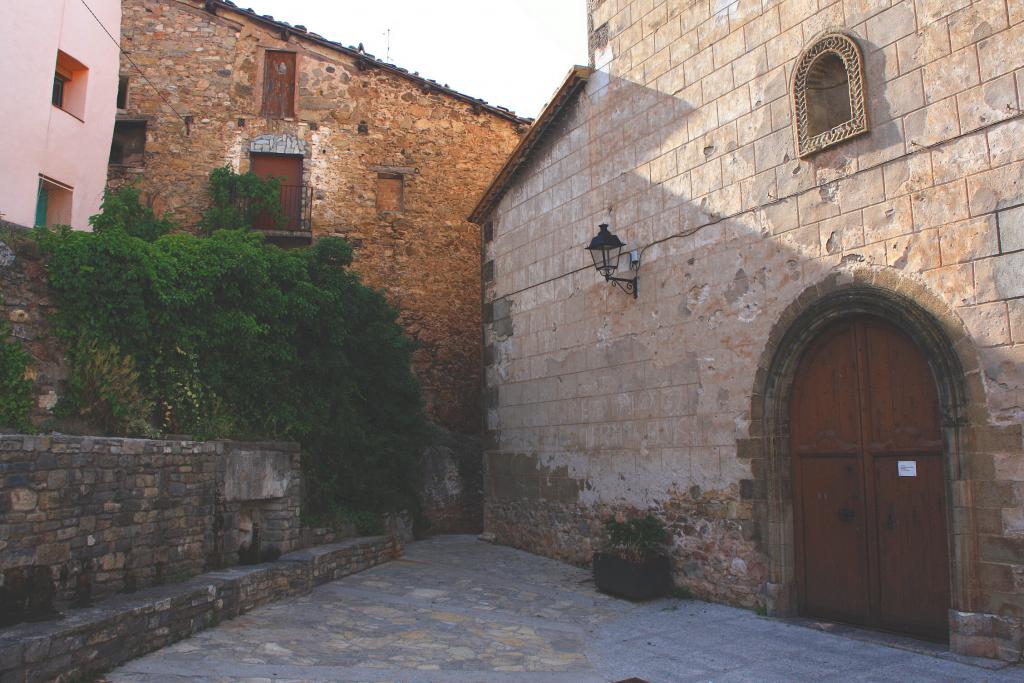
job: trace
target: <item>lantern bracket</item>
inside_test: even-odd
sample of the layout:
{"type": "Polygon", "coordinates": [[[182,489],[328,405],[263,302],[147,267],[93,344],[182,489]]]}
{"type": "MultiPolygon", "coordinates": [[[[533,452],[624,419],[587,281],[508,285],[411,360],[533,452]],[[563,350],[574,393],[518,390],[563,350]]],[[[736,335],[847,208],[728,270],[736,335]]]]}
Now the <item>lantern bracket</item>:
{"type": "Polygon", "coordinates": [[[628,294],[632,294],[635,300],[638,296],[639,282],[640,252],[635,249],[628,252],[628,262],[629,268],[635,275],[631,278],[614,277],[614,273],[618,270],[620,258],[624,244],[617,236],[609,232],[609,225],[604,223],[599,226],[599,233],[591,240],[590,244],[586,249],[590,252],[596,270],[606,281],[612,283],[628,294]]]}
{"type": "MultiPolygon", "coordinates": [[[[628,294],[632,294],[634,299],[638,298],[639,280],[638,274],[631,278],[625,278],[615,277],[610,275],[605,275],[605,280],[614,284],[628,294]]],[[[640,261],[639,252],[635,249],[629,252],[629,269],[635,273],[638,273],[640,266],[640,261]]]]}

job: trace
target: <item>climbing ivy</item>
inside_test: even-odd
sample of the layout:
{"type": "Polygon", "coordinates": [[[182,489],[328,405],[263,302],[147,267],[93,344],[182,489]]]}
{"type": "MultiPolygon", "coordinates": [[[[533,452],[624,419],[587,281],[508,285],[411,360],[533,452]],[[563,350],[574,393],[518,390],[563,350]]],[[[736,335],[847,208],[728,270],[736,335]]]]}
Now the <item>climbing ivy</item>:
{"type": "MultiPolygon", "coordinates": [[[[417,457],[426,431],[419,388],[409,366],[413,347],[396,322],[397,314],[380,293],[368,287],[349,269],[353,249],[341,238],[323,238],[309,248],[286,250],[267,244],[258,233],[236,230],[212,230],[208,237],[179,232],[143,239],[137,226],[153,219],[147,208],[133,205],[95,232],[40,231],[36,234],[48,259],[49,281],[58,299],[57,327],[72,349],[71,362],[81,365],[98,351],[83,346],[83,339],[129,358],[143,394],[154,403],[150,425],[163,431],[207,437],[278,438],[297,440],[302,444],[313,507],[344,504],[363,511],[415,506],[417,457]]],[[[117,197],[117,205],[139,203],[128,194],[117,197]]]]}

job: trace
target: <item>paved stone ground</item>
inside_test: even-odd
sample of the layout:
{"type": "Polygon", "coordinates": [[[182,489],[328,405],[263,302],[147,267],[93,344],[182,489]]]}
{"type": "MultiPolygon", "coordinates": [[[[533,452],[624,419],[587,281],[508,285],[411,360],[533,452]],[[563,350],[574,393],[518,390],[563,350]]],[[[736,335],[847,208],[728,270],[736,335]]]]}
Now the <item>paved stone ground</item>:
{"type": "Polygon", "coordinates": [[[597,594],[587,571],[507,548],[490,545],[468,536],[446,536],[408,545],[405,558],[317,588],[310,595],[274,603],[121,667],[107,677],[112,683],[251,682],[314,681],[432,683],[436,682],[563,683],[616,681],[635,676],[654,683],[673,681],[1024,681],[1024,668],[991,670],[937,657],[759,616],[747,611],[695,601],[662,600],[639,605],[597,594]]]}

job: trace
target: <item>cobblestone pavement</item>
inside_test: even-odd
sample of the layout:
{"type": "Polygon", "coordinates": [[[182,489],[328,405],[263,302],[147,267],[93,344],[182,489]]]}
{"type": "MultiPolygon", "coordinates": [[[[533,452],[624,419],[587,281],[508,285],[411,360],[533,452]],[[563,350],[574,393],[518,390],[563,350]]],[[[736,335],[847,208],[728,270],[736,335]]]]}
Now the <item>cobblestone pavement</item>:
{"type": "Polygon", "coordinates": [[[993,670],[795,624],[756,616],[752,612],[696,601],[667,599],[639,605],[597,594],[587,571],[519,551],[487,544],[468,536],[445,536],[408,545],[405,558],[317,588],[310,595],[271,604],[121,667],[107,677],[112,683],[255,682],[314,681],[433,683],[517,682],[544,683],[604,682],[639,677],[653,683],[672,681],[935,681],[940,680],[1022,681],[1024,669],[993,670]]]}

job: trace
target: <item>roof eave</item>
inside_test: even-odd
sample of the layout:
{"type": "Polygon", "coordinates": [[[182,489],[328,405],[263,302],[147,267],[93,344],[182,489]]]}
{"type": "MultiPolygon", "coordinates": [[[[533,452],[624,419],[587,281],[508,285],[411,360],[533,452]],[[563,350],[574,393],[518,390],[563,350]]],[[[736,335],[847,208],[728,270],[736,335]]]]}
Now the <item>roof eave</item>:
{"type": "Polygon", "coordinates": [[[363,61],[374,68],[378,68],[419,84],[426,89],[433,90],[482,109],[499,117],[520,125],[529,125],[533,119],[519,116],[510,110],[490,104],[483,100],[452,89],[435,81],[414,74],[405,69],[380,60],[369,54],[329,40],[309,31],[239,7],[231,2],[224,0],[207,0],[207,8],[213,6],[237,13],[253,21],[285,32],[363,61]]]}
{"type": "Polygon", "coordinates": [[[527,162],[545,134],[563,111],[573,102],[594,71],[592,68],[578,65],[572,68],[557,91],[506,161],[482,195],[468,219],[472,223],[481,224],[493,210],[508,189],[517,171],[527,162]]]}

